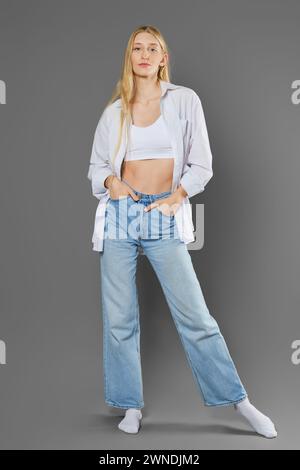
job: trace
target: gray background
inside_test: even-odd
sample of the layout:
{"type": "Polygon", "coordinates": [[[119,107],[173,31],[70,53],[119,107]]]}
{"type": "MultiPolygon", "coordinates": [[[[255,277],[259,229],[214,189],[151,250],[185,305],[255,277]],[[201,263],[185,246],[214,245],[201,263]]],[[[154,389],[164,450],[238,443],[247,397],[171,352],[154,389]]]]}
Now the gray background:
{"type": "Polygon", "coordinates": [[[1,195],[1,301],[0,337],[7,345],[7,365],[0,365],[0,448],[173,449],[254,449],[299,448],[299,385],[300,367],[291,363],[291,343],[300,337],[299,302],[299,195],[299,140],[300,106],[291,103],[291,83],[299,78],[300,1],[151,1],[23,1],[0,0],[0,78],[7,84],[7,105],[0,105],[1,195]],[[256,436],[231,407],[207,408],[202,403],[160,286],[145,256],[140,256],[138,271],[142,335],[141,339],[145,401],[143,426],[139,435],[127,435],[117,429],[122,411],[106,407],[103,398],[99,258],[90,247],[96,204],[86,177],[95,127],[120,73],[126,43],[132,30],[145,22],[157,26],[165,36],[171,51],[171,81],[193,88],[202,99],[213,155],[214,176],[203,194],[193,197],[191,204],[205,203],[205,241],[203,249],[190,252],[210,312],[218,322],[250,398],[255,405],[273,419],[280,435],[272,441],[256,436]]]}

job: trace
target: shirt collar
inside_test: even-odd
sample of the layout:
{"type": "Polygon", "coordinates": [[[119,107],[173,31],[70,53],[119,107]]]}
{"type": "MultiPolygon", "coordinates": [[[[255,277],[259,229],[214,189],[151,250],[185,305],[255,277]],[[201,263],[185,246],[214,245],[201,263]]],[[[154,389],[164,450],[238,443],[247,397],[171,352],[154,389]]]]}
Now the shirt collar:
{"type": "MultiPolygon", "coordinates": [[[[180,86],[170,82],[162,80],[160,80],[161,94],[161,98],[166,94],[167,90],[171,90],[173,89],[180,88],[180,86]]],[[[115,102],[118,107],[121,107],[121,100],[119,97],[115,102]]]]}
{"type": "Polygon", "coordinates": [[[167,81],[161,80],[160,81],[161,90],[162,92],[161,97],[163,97],[169,88],[170,89],[175,89],[180,87],[180,85],[177,85],[173,83],[167,81]]]}

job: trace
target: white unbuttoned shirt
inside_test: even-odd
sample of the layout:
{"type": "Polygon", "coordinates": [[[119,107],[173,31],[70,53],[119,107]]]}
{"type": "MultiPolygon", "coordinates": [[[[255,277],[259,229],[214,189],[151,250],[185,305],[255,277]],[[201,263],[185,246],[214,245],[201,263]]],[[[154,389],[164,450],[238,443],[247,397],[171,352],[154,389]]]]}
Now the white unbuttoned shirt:
{"type": "MultiPolygon", "coordinates": [[[[180,184],[185,190],[187,194],[175,212],[175,219],[180,239],[186,244],[195,241],[191,206],[189,198],[203,191],[206,185],[213,175],[212,166],[212,157],[207,129],[202,105],[199,97],[193,89],[183,86],[160,80],[161,92],[160,109],[169,133],[174,154],[174,164],[172,186],[171,191],[175,192],[180,184]]],[[[106,206],[110,196],[109,191],[104,185],[104,180],[113,173],[121,179],[121,166],[126,153],[126,130],[124,124],[121,144],[115,159],[115,165],[113,170],[112,161],[118,140],[120,123],[121,101],[120,98],[105,108],[100,118],[95,131],[89,167],[87,176],[91,182],[93,194],[99,201],[95,216],[94,229],[92,241],[94,251],[103,251],[104,226],[106,206]]]]}

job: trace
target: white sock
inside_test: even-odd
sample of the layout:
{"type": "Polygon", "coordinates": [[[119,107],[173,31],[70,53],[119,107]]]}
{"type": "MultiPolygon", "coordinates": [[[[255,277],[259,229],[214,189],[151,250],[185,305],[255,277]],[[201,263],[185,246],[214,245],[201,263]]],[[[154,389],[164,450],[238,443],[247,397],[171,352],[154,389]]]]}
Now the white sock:
{"type": "Polygon", "coordinates": [[[277,432],[273,423],[269,418],[254,407],[250,402],[248,398],[247,398],[242,401],[236,404],[234,404],[234,408],[244,417],[256,432],[268,438],[272,438],[277,437],[277,432]]]}
{"type": "Polygon", "coordinates": [[[140,409],[131,408],[126,410],[125,416],[122,420],[118,425],[118,428],[123,431],[129,433],[137,433],[139,430],[140,426],[140,422],[142,418],[142,414],[140,409]]]}

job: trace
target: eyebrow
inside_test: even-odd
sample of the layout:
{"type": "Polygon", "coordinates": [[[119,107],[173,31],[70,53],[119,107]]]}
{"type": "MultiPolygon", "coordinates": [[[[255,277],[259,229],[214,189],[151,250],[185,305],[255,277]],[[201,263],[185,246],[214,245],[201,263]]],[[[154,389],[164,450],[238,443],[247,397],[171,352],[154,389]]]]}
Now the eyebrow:
{"type": "MultiPolygon", "coordinates": [[[[159,46],[157,43],[149,43],[149,45],[154,45],[159,46]]],[[[135,43],[134,44],[134,45],[138,45],[139,43],[139,45],[143,43],[137,42],[135,43]]]]}

